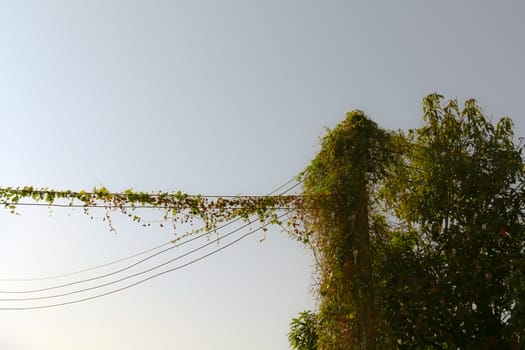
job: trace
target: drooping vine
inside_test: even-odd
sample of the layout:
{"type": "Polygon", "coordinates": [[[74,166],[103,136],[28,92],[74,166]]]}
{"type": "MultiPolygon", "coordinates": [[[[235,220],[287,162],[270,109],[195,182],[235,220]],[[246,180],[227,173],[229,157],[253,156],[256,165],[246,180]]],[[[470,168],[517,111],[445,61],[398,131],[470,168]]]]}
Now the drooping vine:
{"type": "Polygon", "coordinates": [[[57,190],[46,188],[35,188],[31,186],[23,187],[8,187],[0,188],[0,204],[14,214],[19,206],[32,205],[39,205],[51,207],[77,207],[82,208],[83,212],[93,218],[91,211],[94,208],[102,208],[105,212],[104,220],[108,222],[110,230],[114,231],[110,214],[118,212],[141,224],[146,226],[137,210],[145,208],[159,210],[163,215],[163,220],[171,223],[174,227],[178,224],[190,223],[200,219],[203,223],[203,227],[194,231],[213,231],[220,223],[240,218],[246,221],[255,217],[261,222],[268,222],[276,224],[282,224],[277,215],[278,210],[291,210],[301,207],[302,197],[293,195],[212,197],[197,195],[190,195],[179,191],[171,193],[165,192],[150,193],[146,192],[139,192],[128,189],[122,192],[111,192],[105,187],[94,188],[90,191],[57,190]]]}

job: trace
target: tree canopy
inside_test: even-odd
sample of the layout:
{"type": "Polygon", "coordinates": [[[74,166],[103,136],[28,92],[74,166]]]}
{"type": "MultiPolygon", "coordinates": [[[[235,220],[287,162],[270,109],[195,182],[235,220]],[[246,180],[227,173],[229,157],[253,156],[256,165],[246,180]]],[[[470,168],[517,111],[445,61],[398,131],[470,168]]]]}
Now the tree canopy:
{"type": "Polygon", "coordinates": [[[505,117],[494,123],[484,115],[474,99],[469,99],[461,109],[457,100],[444,101],[442,96],[433,93],[423,100],[424,126],[406,133],[384,131],[360,111],[349,112],[344,121],[326,134],[320,151],[305,172],[305,200],[309,209],[302,218],[319,260],[320,280],[319,338],[318,349],[428,348],[455,349],[517,349],[525,343],[525,229],[524,220],[525,198],[525,168],[522,145],[515,143],[512,120],[505,117]]]}
{"type": "Polygon", "coordinates": [[[385,187],[385,201],[399,223],[386,254],[381,276],[387,290],[383,308],[394,333],[402,345],[418,347],[477,349],[490,348],[514,348],[524,343],[525,261],[524,189],[525,171],[521,144],[515,144],[511,119],[503,118],[494,124],[482,112],[473,99],[466,101],[462,109],[454,99],[443,104],[441,95],[433,94],[423,100],[425,126],[409,133],[403,159],[396,167],[398,176],[390,178],[385,187]]]}

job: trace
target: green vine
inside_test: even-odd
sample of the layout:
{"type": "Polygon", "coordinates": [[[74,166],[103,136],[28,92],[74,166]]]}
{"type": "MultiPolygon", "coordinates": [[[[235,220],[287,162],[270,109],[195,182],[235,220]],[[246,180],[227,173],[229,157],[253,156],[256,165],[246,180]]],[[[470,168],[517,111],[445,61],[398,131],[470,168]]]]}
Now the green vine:
{"type": "Polygon", "coordinates": [[[170,221],[174,228],[179,224],[190,223],[200,219],[204,223],[203,227],[192,232],[211,231],[216,229],[218,224],[238,218],[248,221],[254,216],[261,222],[268,222],[281,225],[282,223],[278,218],[277,212],[301,207],[302,198],[298,196],[246,196],[224,197],[209,197],[198,195],[191,195],[181,192],[158,192],[154,193],[138,192],[128,189],[119,193],[111,192],[105,187],[95,188],[91,191],[82,190],[77,192],[66,190],[57,190],[46,188],[35,188],[31,186],[23,187],[8,187],[0,188],[0,203],[12,213],[16,213],[17,207],[25,205],[42,205],[50,207],[81,207],[84,213],[92,218],[91,209],[96,208],[102,208],[105,212],[104,220],[108,222],[111,231],[115,231],[110,214],[114,212],[120,212],[134,221],[146,226],[141,216],[137,214],[137,209],[143,208],[156,209],[162,212],[164,222],[170,221]]]}
{"type": "Polygon", "coordinates": [[[321,298],[319,343],[320,349],[336,349],[359,348],[374,349],[377,331],[372,266],[370,227],[373,223],[369,223],[369,194],[373,189],[373,185],[382,178],[392,157],[393,134],[382,130],[361,111],[354,111],[347,114],[347,118],[323,138],[321,150],[308,167],[304,185],[305,202],[309,210],[304,212],[303,221],[318,259],[321,278],[318,292],[321,298]]]}

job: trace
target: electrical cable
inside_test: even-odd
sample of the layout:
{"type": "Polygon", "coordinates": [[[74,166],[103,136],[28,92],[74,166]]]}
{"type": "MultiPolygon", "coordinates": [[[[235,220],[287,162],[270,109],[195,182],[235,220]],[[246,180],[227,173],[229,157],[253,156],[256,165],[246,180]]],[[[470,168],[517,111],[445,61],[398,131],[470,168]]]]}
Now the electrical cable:
{"type": "MultiPolygon", "coordinates": [[[[50,290],[94,280],[110,276],[127,270],[158,255],[188,243],[205,236],[209,235],[209,231],[202,234],[191,238],[184,242],[180,243],[149,256],[135,263],[121,269],[117,271],[92,278],[74,282],[52,287],[35,290],[21,291],[0,291],[0,293],[29,293],[50,290]]],[[[84,269],[58,275],[35,278],[24,278],[0,279],[1,282],[28,281],[37,281],[53,279],[65,277],[106,267],[133,258],[137,257],[156,250],[168,245],[173,244],[173,240],[160,245],[130,256],[107,263],[84,269]]],[[[269,193],[270,195],[285,187],[297,179],[294,177],[269,193]]],[[[240,220],[239,217],[220,226],[213,231],[219,230],[240,220]]],[[[302,183],[302,181],[299,181],[293,186],[279,193],[278,195],[282,195],[290,191],[302,183]]]]}
{"type": "MultiPolygon", "coordinates": [[[[295,176],[288,181],[275,189],[266,195],[250,195],[246,196],[230,195],[206,195],[198,194],[200,195],[190,194],[185,194],[189,197],[214,198],[236,198],[240,197],[259,198],[278,196],[282,195],[282,193],[277,195],[271,195],[276,192],[277,192],[282,188],[295,181],[299,178],[295,176]]],[[[32,193],[45,194],[53,191],[51,190],[41,189],[43,190],[33,190],[32,193]]],[[[24,191],[17,189],[0,187],[0,192],[11,191],[24,191]]],[[[118,192],[113,193],[108,193],[117,196],[127,196],[127,193],[118,192]]],[[[151,193],[147,193],[149,196],[154,197],[165,195],[165,193],[157,193],[159,194],[151,193]]],[[[79,195],[80,192],[63,191],[63,193],[67,193],[73,195],[79,195]]],[[[98,194],[94,192],[82,192],[83,194],[91,196],[98,194]]]]}
{"type": "MultiPolygon", "coordinates": [[[[55,286],[38,289],[17,291],[8,291],[0,290],[0,294],[22,294],[33,293],[57,289],[69,286],[92,281],[100,279],[111,276],[130,269],[136,266],[161,254],[184,245],[191,242],[203,237],[210,235],[211,231],[206,231],[206,232],[191,238],[183,242],[174,245],[161,251],[154,254],[148,256],[134,263],[115,271],[94,277],[76,281],[63,284],[55,286]]],[[[225,227],[233,223],[233,221],[231,221],[217,228],[217,230],[225,227]]],[[[240,228],[244,228],[252,223],[248,223],[240,228]]],[[[231,233],[231,232],[226,235],[220,238],[228,237],[231,233]]],[[[0,301],[7,301],[7,299],[0,299],[0,301]]],[[[215,240],[210,242],[211,243],[215,243],[215,240]]],[[[236,233],[238,231],[231,231],[236,233]]],[[[238,221],[237,219],[234,221],[238,221]]]]}
{"type": "MultiPolygon", "coordinates": [[[[83,292],[108,286],[150,272],[196,252],[209,246],[216,243],[215,240],[207,243],[169,260],[146,270],[139,272],[130,275],[116,280],[91,287],[55,295],[38,297],[16,298],[0,298],[0,302],[15,301],[25,301],[47,299],[62,297],[83,292]]],[[[94,280],[100,277],[85,280],[66,284],[61,286],[30,291],[12,292],[1,292],[4,293],[27,293],[45,291],[71,285],[77,284],[94,280]]],[[[225,238],[251,225],[254,222],[250,222],[230,232],[221,238],[225,238]]],[[[117,273],[119,272],[111,273],[104,277],[117,273]]]]}
{"type": "MultiPolygon", "coordinates": [[[[228,243],[223,246],[212,251],[200,257],[178,266],[158,273],[133,283],[126,286],[93,296],[60,303],[36,306],[24,307],[0,307],[0,311],[28,310],[49,308],[73,304],[87,301],[116,293],[130,288],[143,283],[147,281],[177,270],[184,268],[219,252],[235,244],[258,231],[271,224],[272,223],[267,223],[255,229],[228,243]]],[[[288,212],[278,217],[281,218],[288,214],[288,212]]]]}
{"type": "MultiPolygon", "coordinates": [[[[39,206],[65,208],[92,208],[115,209],[171,209],[171,206],[160,207],[153,205],[131,205],[119,206],[115,205],[79,204],[75,204],[71,203],[67,204],[51,203],[46,203],[12,202],[2,201],[0,205],[8,206],[12,205],[17,206],[39,206]]],[[[259,198],[278,197],[283,195],[283,193],[276,195],[271,194],[286,186],[290,183],[297,180],[297,176],[293,178],[273,191],[266,195],[247,195],[243,196],[227,195],[186,195],[189,197],[214,198],[259,198]]],[[[109,193],[116,196],[126,196],[126,193],[109,193]]],[[[48,193],[48,191],[42,190],[36,190],[35,193],[48,193]]],[[[148,193],[150,197],[160,196],[160,194],[148,193]]],[[[90,192],[85,192],[86,195],[96,195],[96,193],[90,192]]],[[[78,195],[78,192],[71,192],[72,195],[78,195]]],[[[5,188],[0,188],[0,192],[8,189],[5,188]]],[[[300,195],[294,195],[291,197],[300,197],[300,195]]],[[[299,180],[297,185],[303,182],[299,180]]],[[[289,208],[277,208],[280,209],[291,209],[289,208]]]]}
{"type": "Polygon", "coordinates": [[[29,282],[56,279],[70,276],[102,268],[122,262],[151,252],[169,245],[174,244],[170,241],[138,253],[113,261],[95,266],[62,274],[47,276],[43,277],[27,278],[10,278],[0,279],[0,282],[29,282]]]}
{"type": "MultiPolygon", "coordinates": [[[[91,204],[93,205],[76,204],[38,203],[34,203],[22,202],[18,203],[6,202],[0,202],[0,205],[10,206],[8,205],[23,206],[46,207],[53,208],[51,207],[60,208],[87,208],[92,209],[96,208],[101,209],[109,209],[107,210],[117,209],[178,209],[173,206],[163,206],[161,207],[153,205],[129,205],[125,206],[107,205],[103,205],[91,204]]],[[[257,196],[253,197],[246,196],[237,198],[261,198],[278,197],[276,196],[257,196]]],[[[283,210],[292,209],[287,207],[274,208],[283,210]]],[[[297,198],[302,196],[288,196],[290,197],[297,198]]]]}

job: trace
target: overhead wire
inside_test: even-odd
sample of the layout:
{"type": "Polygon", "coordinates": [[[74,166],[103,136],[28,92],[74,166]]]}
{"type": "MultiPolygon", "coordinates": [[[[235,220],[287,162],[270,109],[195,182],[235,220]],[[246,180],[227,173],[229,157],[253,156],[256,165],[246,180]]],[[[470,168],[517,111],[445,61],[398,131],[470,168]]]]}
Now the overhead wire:
{"type": "MultiPolygon", "coordinates": [[[[1,201],[0,205],[9,206],[39,206],[65,208],[92,208],[115,209],[168,209],[173,208],[169,205],[162,207],[144,204],[142,205],[116,205],[108,204],[104,205],[96,204],[88,204],[84,203],[80,204],[68,203],[67,204],[53,203],[25,202],[15,202],[1,201]]],[[[187,194],[188,197],[213,198],[265,198],[278,197],[283,195],[283,193],[275,195],[271,194],[295,181],[302,184],[302,181],[297,181],[297,177],[293,177],[287,182],[268,194],[264,195],[203,195],[187,194]]],[[[148,196],[153,197],[164,195],[163,193],[147,193],[148,196]]],[[[114,192],[109,194],[117,196],[127,196],[127,194],[125,193],[114,192]]],[[[34,190],[33,193],[47,193],[52,190],[34,190]]],[[[83,194],[92,196],[97,194],[93,192],[83,192],[83,194]]],[[[78,195],[78,192],[68,192],[72,195],[78,195]]],[[[0,191],[5,191],[8,189],[0,187],[0,191]]],[[[293,195],[293,197],[300,197],[300,195],[293,195]]],[[[288,208],[279,208],[283,210],[288,208]]]]}
{"type": "MultiPolygon", "coordinates": [[[[59,294],[38,297],[16,298],[0,298],[0,302],[13,301],[24,301],[48,299],[61,297],[97,289],[118,283],[144,274],[160,268],[173,262],[190,255],[207,247],[213,244],[216,244],[216,239],[191,250],[150,268],[113,281],[90,287],[59,294]]],[[[60,286],[27,291],[10,291],[12,292],[1,291],[0,293],[8,294],[17,294],[38,292],[50,290],[87,282],[117,274],[118,273],[123,271],[121,270],[101,276],[65,284],[60,286]]],[[[221,236],[221,239],[227,238],[237,232],[252,225],[255,222],[249,222],[221,236]]],[[[137,263],[133,265],[139,265],[137,263]]]]}
{"type": "Polygon", "coordinates": [[[28,278],[6,278],[0,279],[0,282],[29,282],[47,280],[56,279],[70,276],[99,269],[119,263],[151,252],[172,244],[173,240],[168,242],[164,243],[157,246],[141,252],[128,256],[106,263],[87,268],[81,269],[66,273],[42,277],[28,278]]]}
{"type": "MultiPolygon", "coordinates": [[[[169,241],[154,247],[135,254],[106,263],[87,268],[82,269],[66,273],[53,275],[49,276],[29,278],[0,278],[0,282],[27,282],[49,280],[72,276],[78,274],[95,270],[117,264],[124,261],[132,259],[162,248],[166,246],[174,244],[174,240],[169,241]]],[[[301,184],[304,181],[297,181],[297,177],[292,177],[290,180],[271,191],[267,196],[271,196],[275,193],[284,188],[295,181],[297,184],[280,192],[275,196],[281,196],[289,192],[301,184]]],[[[215,229],[218,230],[239,221],[241,218],[236,218],[215,229]]],[[[186,242],[188,243],[209,234],[208,232],[203,233],[203,234],[193,237],[186,242]]],[[[138,263],[119,271],[120,272],[124,271],[138,264],[138,263]]],[[[177,246],[174,246],[162,251],[163,252],[176,248],[177,246]]],[[[71,207],[67,205],[63,205],[63,207],[71,207]]],[[[151,257],[158,255],[159,253],[152,255],[151,257]]],[[[180,243],[179,246],[185,244],[187,243],[180,243]]],[[[32,203],[22,203],[22,205],[28,204],[32,203]]],[[[39,203],[46,206],[48,204],[39,203]]],[[[150,260],[147,258],[142,261],[150,260]]],[[[275,208],[279,210],[283,208],[275,208]]],[[[214,196],[206,196],[209,197],[216,197],[214,196]]],[[[290,208],[286,209],[290,211],[290,208]]],[[[55,287],[50,289],[56,289],[55,287]]],[[[5,293],[11,293],[6,291],[5,293]]],[[[176,240],[183,238],[181,237],[176,240]]]]}
{"type": "MultiPolygon", "coordinates": [[[[52,208],[52,207],[63,208],[86,208],[91,209],[95,208],[104,209],[163,209],[173,209],[176,207],[168,205],[160,207],[153,205],[127,205],[123,206],[115,205],[102,205],[92,204],[88,205],[82,204],[70,204],[48,203],[37,203],[21,202],[17,203],[13,202],[0,202],[0,205],[10,206],[8,205],[21,206],[47,207],[52,208]]],[[[243,198],[262,198],[275,197],[277,196],[244,196],[243,198]]],[[[275,209],[293,209],[288,207],[279,207],[275,209]]],[[[290,196],[295,198],[301,196],[290,196]]]]}
{"type": "MultiPolygon", "coordinates": [[[[186,263],[164,271],[162,271],[153,275],[123,287],[92,296],[60,303],[51,304],[34,306],[10,307],[0,307],[0,311],[28,310],[50,308],[73,304],[91,300],[116,293],[133,287],[168,273],[176,271],[193,264],[217,253],[235,244],[258,231],[271,224],[272,223],[266,223],[255,229],[246,233],[240,237],[200,257],[194,259],[186,263]]],[[[288,214],[288,212],[278,217],[281,218],[288,214]]]]}
{"type": "MultiPolygon", "coordinates": [[[[209,235],[211,232],[207,231],[180,243],[172,246],[154,254],[148,256],[134,263],[115,271],[94,277],[89,278],[45,288],[26,290],[13,291],[7,290],[0,290],[0,294],[22,294],[33,293],[57,289],[74,285],[93,281],[118,274],[119,273],[126,271],[140,264],[168,251],[175,249],[196,240],[209,235]]],[[[252,222],[247,223],[239,228],[232,231],[227,234],[220,237],[220,239],[225,238],[238,231],[249,226],[252,222]]],[[[192,253],[210,245],[216,243],[217,240],[213,240],[202,246],[189,252],[192,253]]],[[[219,229],[226,227],[232,222],[225,224],[218,228],[219,229]]],[[[9,299],[0,299],[0,301],[8,301],[9,299]]],[[[178,259],[179,258],[166,262],[168,263],[178,259]]],[[[26,300],[27,299],[14,299],[15,300],[26,300]]],[[[189,254],[185,254],[180,257],[182,257],[189,254]]],[[[161,264],[160,267],[166,264],[161,264]]]]}
{"type": "MultiPolygon", "coordinates": [[[[163,253],[191,242],[210,234],[210,232],[205,232],[199,235],[149,256],[139,261],[118,270],[94,277],[44,288],[28,290],[10,291],[0,291],[0,293],[9,294],[23,294],[41,292],[93,281],[118,274],[134,267],[163,253]]],[[[206,247],[219,240],[227,237],[240,230],[249,226],[252,222],[242,226],[217,239],[178,257],[177,257],[155,267],[112,282],[93,287],[66,293],[45,297],[0,299],[0,301],[13,301],[32,300],[54,298],[82,292],[110,285],[154,270],[206,247]]],[[[137,254],[108,263],[100,265],[90,268],[64,274],[41,278],[27,279],[5,279],[2,281],[33,281],[49,279],[60,277],[71,276],[71,275],[89,271],[99,268],[108,266],[155,250],[168,244],[172,244],[172,240],[156,247],[147,250],[137,254]]],[[[216,228],[213,233],[241,219],[238,218],[216,228]]],[[[295,180],[293,179],[269,193],[275,193],[295,180]]],[[[296,187],[301,183],[296,183],[295,185],[281,192],[281,194],[286,193],[296,187]]]]}

